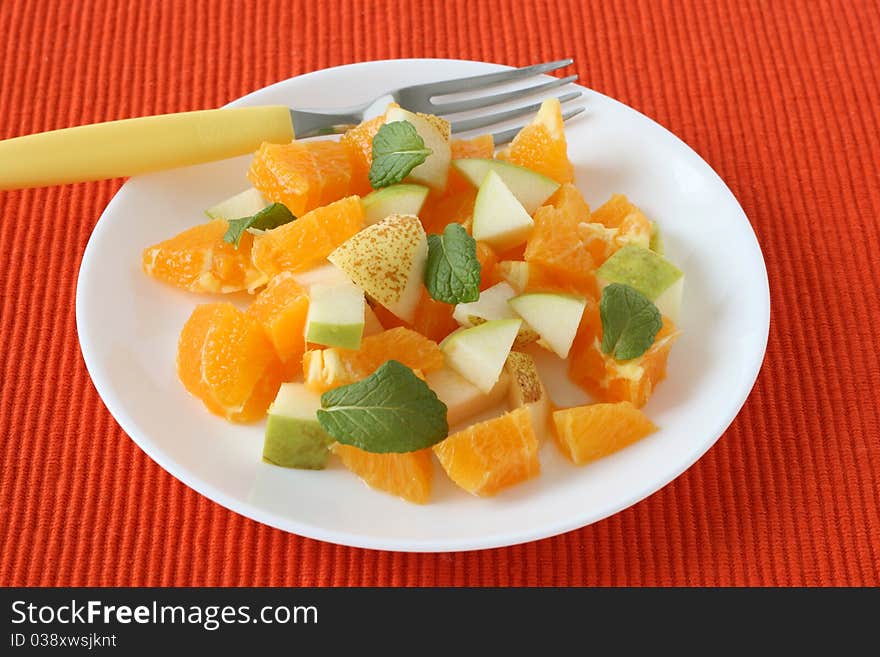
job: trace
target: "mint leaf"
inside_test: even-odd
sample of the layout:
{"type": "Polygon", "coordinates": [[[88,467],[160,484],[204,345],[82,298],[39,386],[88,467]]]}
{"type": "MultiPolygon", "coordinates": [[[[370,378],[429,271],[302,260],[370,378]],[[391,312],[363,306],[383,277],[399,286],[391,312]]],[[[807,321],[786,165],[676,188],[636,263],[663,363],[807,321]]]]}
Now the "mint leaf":
{"type": "Polygon", "coordinates": [[[650,348],[656,335],[662,326],[662,319],[659,310],[650,300],[635,289],[625,284],[612,283],[603,289],[600,305],[600,314],[603,330],[602,351],[618,360],[627,360],[639,357],[650,348]]]}
{"type": "Polygon", "coordinates": [[[248,229],[252,228],[262,230],[270,230],[297,219],[284,204],[274,203],[255,214],[251,216],[228,220],[228,228],[222,239],[234,245],[237,250],[243,233],[248,229]]]}
{"type": "Polygon", "coordinates": [[[407,121],[395,121],[381,126],[372,141],[372,162],[369,174],[369,178],[372,188],[377,189],[399,183],[416,167],[424,162],[433,150],[426,148],[423,140],[412,124],[407,121]]]}
{"type": "Polygon", "coordinates": [[[436,300],[450,304],[464,303],[477,301],[480,295],[479,291],[481,268],[476,252],[476,242],[459,223],[450,223],[445,229],[442,236],[433,234],[428,236],[428,255],[424,277],[424,281],[430,296],[436,300]]]}
{"type": "Polygon", "coordinates": [[[416,376],[411,369],[395,360],[389,360],[368,377],[360,381],[325,392],[321,399],[323,409],[317,410],[317,419],[322,428],[339,442],[373,453],[397,453],[410,452],[429,447],[444,439],[448,435],[447,408],[425,382],[416,376]]]}

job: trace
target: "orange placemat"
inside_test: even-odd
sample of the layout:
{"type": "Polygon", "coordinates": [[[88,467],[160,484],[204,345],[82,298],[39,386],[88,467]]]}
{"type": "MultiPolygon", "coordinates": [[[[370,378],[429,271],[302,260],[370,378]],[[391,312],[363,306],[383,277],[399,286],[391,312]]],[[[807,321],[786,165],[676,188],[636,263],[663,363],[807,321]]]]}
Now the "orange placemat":
{"type": "Polygon", "coordinates": [[[713,449],[688,472],[646,501],[595,525],[548,540],[505,549],[444,555],[392,554],[340,547],[286,534],[231,513],[183,486],[146,457],[110,418],[89,381],[77,344],[73,307],[77,270],[90,231],[119,181],[0,193],[0,585],[596,585],[815,585],[880,584],[880,113],[877,45],[880,41],[880,6],[875,2],[713,0],[704,2],[508,1],[500,2],[131,2],[3,0],[0,12],[0,137],[129,116],[212,107],[266,84],[322,67],[363,60],[416,56],[469,58],[520,65],[572,55],[583,82],[648,114],[685,139],[722,175],[742,203],[762,244],[771,281],[773,319],[765,367],[742,413],[713,449]]]}

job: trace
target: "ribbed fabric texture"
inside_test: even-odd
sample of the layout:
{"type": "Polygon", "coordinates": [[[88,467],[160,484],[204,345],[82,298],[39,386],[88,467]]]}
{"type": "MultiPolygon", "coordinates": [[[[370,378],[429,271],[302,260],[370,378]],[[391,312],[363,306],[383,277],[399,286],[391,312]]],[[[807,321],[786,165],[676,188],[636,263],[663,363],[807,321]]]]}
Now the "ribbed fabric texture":
{"type": "Polygon", "coordinates": [[[443,555],[393,554],[346,548],[286,534],[233,514],[186,488],[146,457],[112,420],[89,381],[77,344],[73,309],[77,271],[90,231],[121,182],[113,181],[0,194],[0,585],[880,585],[880,116],[880,5],[873,0],[620,2],[567,0],[499,1],[154,2],[3,0],[0,6],[0,138],[114,118],[215,107],[256,88],[308,71],[355,61],[404,57],[453,57],[522,65],[571,55],[582,82],[653,117],[688,142],[719,172],[739,199],[758,234],[769,270],[773,315],[766,362],[751,397],[729,430],[695,466],[651,498],[603,522],[551,539],[506,549],[443,555]]]}

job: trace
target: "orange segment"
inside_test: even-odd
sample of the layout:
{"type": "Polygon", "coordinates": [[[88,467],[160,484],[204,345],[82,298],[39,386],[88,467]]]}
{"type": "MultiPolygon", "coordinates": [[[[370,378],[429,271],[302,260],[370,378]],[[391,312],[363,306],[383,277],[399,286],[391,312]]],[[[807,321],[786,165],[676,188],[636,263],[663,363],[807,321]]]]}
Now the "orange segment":
{"type": "Polygon", "coordinates": [[[581,239],[577,219],[564,210],[551,206],[543,206],[536,211],[534,217],[535,227],[526,247],[524,256],[526,261],[544,266],[552,271],[555,276],[581,289],[586,293],[595,296],[596,292],[593,257],[581,239]]]}
{"type": "MultiPolygon", "coordinates": [[[[491,133],[470,139],[453,139],[450,144],[452,159],[471,158],[479,158],[492,159],[494,152],[494,143],[491,133]]],[[[445,194],[448,195],[473,188],[472,184],[465,179],[455,168],[451,166],[445,194]]]]}
{"type": "Polygon", "coordinates": [[[363,228],[364,217],[362,205],[358,196],[350,196],[307,213],[296,220],[258,236],[254,242],[252,253],[253,262],[258,269],[270,277],[284,271],[303,271],[318,265],[338,246],[363,228]]]}
{"type": "Polygon", "coordinates": [[[407,501],[419,504],[426,504],[430,495],[433,468],[429,449],[406,453],[377,454],[364,451],[352,446],[335,443],[331,450],[340,457],[345,467],[358,476],[370,487],[393,494],[407,501]]]}
{"type": "Polygon", "coordinates": [[[612,228],[618,227],[626,216],[639,209],[631,203],[630,203],[626,196],[621,194],[614,194],[601,206],[592,213],[591,221],[600,223],[607,227],[612,228]]]}
{"type": "Polygon", "coordinates": [[[303,372],[306,385],[315,392],[321,392],[360,380],[368,376],[388,360],[394,359],[413,369],[430,372],[441,368],[445,361],[437,343],[408,328],[396,327],[363,339],[359,350],[339,348],[316,349],[307,351],[303,359],[303,372]]]}
{"type": "Polygon", "coordinates": [[[448,437],[433,448],[447,474],[459,486],[471,494],[482,496],[491,496],[506,487],[519,483],[539,474],[538,442],[532,426],[530,412],[527,407],[522,407],[502,416],[473,425],[448,437]]]}
{"type": "Polygon", "coordinates": [[[585,290],[583,285],[577,285],[561,277],[548,267],[531,262],[504,260],[497,264],[494,270],[494,280],[507,282],[517,293],[532,292],[559,292],[584,296],[592,297],[593,293],[589,288],[585,290]]]}
{"type": "Polygon", "coordinates": [[[321,187],[317,166],[313,155],[303,142],[294,141],[288,144],[276,144],[264,142],[255,154],[247,175],[252,184],[269,201],[283,203],[297,217],[316,207],[320,203],[321,187]]]}
{"type": "Polygon", "coordinates": [[[572,182],[574,178],[573,167],[568,158],[560,104],[555,98],[543,102],[537,116],[528,124],[522,128],[509,146],[498,154],[498,158],[528,168],[552,178],[561,184],[572,182]]]}
{"type": "Polygon", "coordinates": [[[452,317],[454,306],[437,301],[430,297],[426,289],[422,289],[422,297],[417,305],[412,324],[408,323],[394,315],[382,306],[377,304],[374,309],[375,314],[385,328],[404,327],[412,329],[430,339],[438,343],[453,331],[459,328],[458,324],[452,317]]]}
{"type": "Polygon", "coordinates": [[[371,306],[374,313],[382,326],[386,329],[401,327],[411,328],[409,324],[392,313],[380,304],[377,303],[371,306]]]}
{"type": "Polygon", "coordinates": [[[377,335],[364,339],[358,352],[358,360],[362,367],[372,372],[388,360],[394,359],[412,368],[418,368],[425,372],[433,371],[442,367],[444,362],[443,356],[437,344],[423,335],[415,331],[400,327],[387,330],[377,335]]]}
{"type": "Polygon", "coordinates": [[[641,411],[627,401],[615,403],[599,403],[555,411],[553,415],[558,445],[565,455],[575,464],[582,465],[611,454],[653,433],[657,428],[641,411]]]}
{"type": "Polygon", "coordinates": [[[227,316],[231,317],[235,308],[231,304],[222,303],[218,304],[203,304],[196,306],[181,331],[178,342],[177,363],[178,376],[187,391],[201,400],[211,412],[217,415],[225,416],[225,411],[214,399],[202,378],[201,359],[205,338],[213,325],[219,321],[224,321],[227,316]]]}
{"type": "Polygon", "coordinates": [[[438,343],[451,333],[458,328],[458,323],[451,317],[455,306],[432,299],[426,289],[423,289],[421,298],[416,310],[411,328],[433,341],[438,343]]]}
{"type": "Polygon", "coordinates": [[[212,412],[234,421],[250,421],[262,417],[275,396],[281,383],[282,369],[272,345],[258,322],[229,303],[213,303],[198,306],[182,329],[178,344],[177,368],[179,377],[188,391],[202,400],[212,412]]]}
{"type": "Polygon", "coordinates": [[[491,159],[494,153],[494,142],[491,134],[486,134],[469,139],[454,139],[450,142],[451,154],[452,159],[469,158],[482,158],[491,159]]]}
{"type": "Polygon", "coordinates": [[[496,276],[495,268],[498,262],[498,258],[493,249],[487,244],[478,240],[476,243],[476,255],[481,267],[480,282],[480,290],[483,290],[496,284],[499,280],[496,276]]]}
{"type": "Polygon", "coordinates": [[[246,312],[260,323],[271,340],[277,354],[285,367],[285,374],[289,379],[297,376],[301,370],[305,344],[304,333],[309,304],[308,292],[297,283],[292,272],[282,272],[273,278],[266,287],[255,299],[246,312]]]}
{"type": "MultiPolygon", "coordinates": [[[[351,192],[364,195],[372,191],[368,176],[372,161],[372,142],[373,138],[385,121],[385,113],[363,122],[357,126],[348,130],[341,138],[340,142],[347,150],[352,166],[351,192]]],[[[389,107],[397,107],[397,103],[391,103],[389,107]]]]}
{"type": "Polygon", "coordinates": [[[433,194],[429,195],[419,215],[426,232],[431,233],[441,234],[447,225],[454,222],[464,224],[469,223],[473,213],[477,190],[471,187],[470,188],[451,194],[440,196],[433,194]]]}
{"type": "Polygon", "coordinates": [[[591,347],[598,336],[601,344],[602,328],[601,319],[598,301],[590,297],[586,297],[586,303],[577,332],[570,350],[570,357],[573,362],[574,354],[585,350],[591,347]]]}
{"type": "Polygon", "coordinates": [[[633,244],[648,249],[650,244],[651,230],[651,221],[638,209],[626,216],[618,227],[617,232],[614,238],[615,251],[620,248],[628,244],[633,244]]]}
{"type": "Polygon", "coordinates": [[[588,251],[596,268],[600,266],[619,248],[616,243],[615,238],[617,233],[617,229],[610,229],[599,223],[580,223],[577,228],[581,246],[588,251]]]}
{"type": "Polygon", "coordinates": [[[651,347],[640,357],[626,361],[618,361],[601,351],[601,326],[596,328],[596,311],[592,311],[591,320],[582,319],[581,327],[570,352],[569,378],[597,399],[610,402],[628,401],[640,408],[647,402],[656,386],[665,378],[668,355],[672,345],[680,334],[669,318],[663,317],[663,325],[651,347]]]}
{"type": "Polygon", "coordinates": [[[351,193],[351,181],[353,173],[353,167],[347,148],[340,143],[335,141],[308,141],[303,143],[313,157],[316,167],[317,175],[320,182],[320,197],[316,206],[323,206],[343,198],[351,193]]]}
{"type": "Polygon", "coordinates": [[[548,200],[545,205],[550,205],[566,213],[574,222],[587,222],[591,221],[591,215],[589,206],[580,191],[572,184],[566,183],[559,188],[548,200]]]}
{"type": "Polygon", "coordinates": [[[228,227],[226,220],[218,219],[191,228],[169,239],[145,249],[142,256],[142,266],[145,273],[159,280],[193,292],[214,293],[226,293],[244,290],[251,290],[265,283],[266,277],[256,269],[251,259],[251,249],[254,239],[251,233],[243,234],[238,249],[222,239],[228,227]]]}

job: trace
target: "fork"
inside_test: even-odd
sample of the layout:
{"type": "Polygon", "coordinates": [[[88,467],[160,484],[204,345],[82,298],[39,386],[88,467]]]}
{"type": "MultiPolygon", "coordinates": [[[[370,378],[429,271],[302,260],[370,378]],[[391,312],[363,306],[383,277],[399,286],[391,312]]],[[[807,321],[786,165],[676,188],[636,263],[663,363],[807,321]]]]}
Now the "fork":
{"type": "MultiPolygon", "coordinates": [[[[519,89],[459,100],[437,101],[438,97],[483,89],[519,81],[562,68],[574,62],[571,58],[486,74],[409,86],[389,91],[360,106],[337,111],[302,110],[279,106],[260,106],[196,111],[120,120],[57,130],[0,141],[0,190],[79,182],[134,175],[228,158],[253,152],[264,142],[286,143],[293,139],[340,133],[362,121],[371,108],[383,99],[389,98],[407,110],[444,116],[485,109],[561,87],[577,79],[576,75],[541,82],[519,89]]],[[[541,103],[450,121],[453,134],[484,128],[537,111],[541,103]]],[[[493,134],[496,146],[511,141],[518,131],[519,127],[493,134]]],[[[557,97],[563,104],[582,95],[576,91],[557,97]]],[[[582,107],[565,112],[562,119],[567,120],[583,111],[582,107]]]]}

